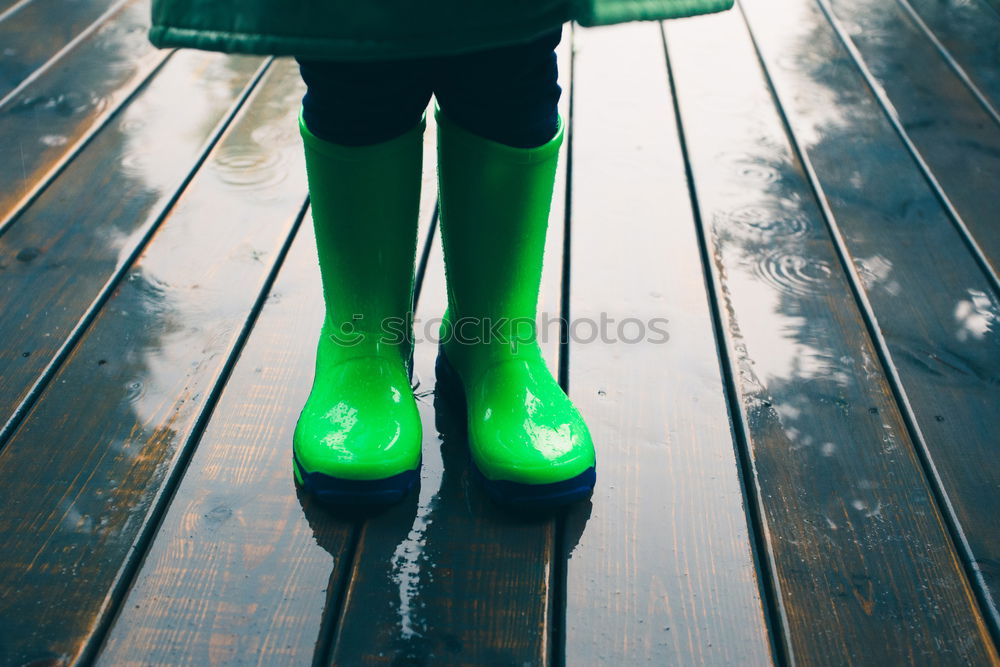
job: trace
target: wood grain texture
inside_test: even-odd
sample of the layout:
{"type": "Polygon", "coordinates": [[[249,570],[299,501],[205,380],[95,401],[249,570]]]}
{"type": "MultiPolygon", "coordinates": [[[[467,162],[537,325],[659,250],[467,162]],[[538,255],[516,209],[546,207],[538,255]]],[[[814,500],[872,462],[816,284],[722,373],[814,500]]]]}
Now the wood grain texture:
{"type": "MultiPolygon", "coordinates": [[[[301,91],[292,60],[275,63],[143,253],[120,284],[0,455],[0,618],[0,662],[20,664],[37,660],[74,660],[94,649],[94,634],[122,596],[173,486],[172,482],[214,398],[234,345],[238,342],[306,198],[306,185],[296,118],[301,91]]],[[[136,161],[130,167],[138,174],[155,173],[159,163],[136,161]]]]}
{"type": "Polygon", "coordinates": [[[590,425],[598,451],[598,482],[592,506],[578,509],[568,518],[565,664],[771,664],[770,649],[752,553],[737,460],[680,147],[674,123],[659,25],[646,23],[596,31],[578,30],[574,80],[572,218],[570,393],[590,425]],[[577,526],[585,519],[587,528],[574,549],[577,526]]]}
{"type": "Polygon", "coordinates": [[[91,136],[102,126],[172,52],[153,48],[146,36],[149,20],[147,2],[133,0],[127,3],[78,45],[72,53],[61,59],[36,79],[0,104],[0,177],[6,186],[0,190],[0,234],[21,207],[42,189],[91,136]]]}
{"type": "Polygon", "coordinates": [[[748,440],[760,513],[780,600],[786,653],[798,664],[994,663],[998,658],[852,294],[817,203],[788,141],[738,11],[668,25],[667,43],[711,278],[729,355],[729,372],[738,392],[741,425],[748,440]]]}
{"type": "Polygon", "coordinates": [[[952,58],[954,62],[986,98],[995,111],[1000,108],[1000,29],[1000,15],[982,2],[963,2],[959,0],[899,0],[905,9],[914,13],[945,51],[946,58],[952,58]]]}
{"type": "Polygon", "coordinates": [[[221,665],[244,664],[281,665],[307,664],[321,638],[325,614],[337,615],[341,580],[350,564],[347,559],[353,526],[297,492],[291,472],[291,439],[298,413],[308,393],[315,359],[315,332],[305,324],[322,320],[322,296],[310,218],[306,217],[212,416],[98,660],[98,665],[221,665]]]}
{"type": "Polygon", "coordinates": [[[12,11],[0,25],[0,99],[4,98],[36,70],[43,66],[96,21],[110,8],[123,0],[35,0],[12,11]]]}
{"type": "MultiPolygon", "coordinates": [[[[190,170],[212,144],[260,64],[262,59],[189,51],[177,55],[86,147],[0,238],[0,311],[10,315],[0,321],[0,416],[4,432],[9,433],[32,390],[64,351],[64,344],[94,304],[109,289],[164,214],[189,177],[190,170]]],[[[238,175],[241,164],[235,155],[231,169],[238,175]]]]}
{"type": "MultiPolygon", "coordinates": [[[[446,307],[445,276],[440,243],[434,242],[418,303],[414,368],[424,436],[420,492],[364,525],[330,663],[338,665],[375,664],[495,664],[540,665],[549,663],[553,555],[555,519],[550,516],[525,517],[508,513],[491,503],[471,476],[464,430],[464,417],[434,393],[434,363],[437,352],[437,324],[446,307]]],[[[555,322],[542,344],[551,370],[557,369],[564,189],[566,148],[564,144],[548,234],[540,310],[555,322]]],[[[567,88],[569,44],[566,36],[560,48],[561,84],[567,88]]],[[[562,111],[565,115],[569,98],[564,96],[562,111]]]]}
{"type": "Polygon", "coordinates": [[[858,53],[877,84],[886,94],[895,115],[978,245],[994,276],[1000,273],[1000,227],[996,223],[995,198],[989,195],[1000,181],[1000,127],[945,61],[927,37],[896,2],[875,2],[868,0],[820,0],[845,38],[858,53]]]}
{"type": "Polygon", "coordinates": [[[938,475],[971,550],[971,565],[986,586],[982,598],[1000,599],[1000,533],[996,529],[996,512],[1000,505],[1000,461],[996,456],[995,414],[1000,413],[1000,331],[991,325],[1000,311],[996,294],[909,154],[823,15],[813,2],[796,0],[742,0],[764,59],[799,145],[811,162],[870,303],[938,475]],[[828,111],[831,107],[840,110],[834,118],[828,111]]]}

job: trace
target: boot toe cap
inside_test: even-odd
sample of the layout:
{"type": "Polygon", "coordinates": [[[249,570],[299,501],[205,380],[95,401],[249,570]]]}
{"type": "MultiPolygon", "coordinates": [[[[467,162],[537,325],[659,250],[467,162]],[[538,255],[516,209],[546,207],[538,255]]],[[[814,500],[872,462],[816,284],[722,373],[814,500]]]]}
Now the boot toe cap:
{"type": "Polygon", "coordinates": [[[480,376],[474,387],[467,395],[470,452],[477,469],[486,479],[529,485],[544,485],[564,482],[574,478],[595,467],[595,449],[587,426],[579,412],[548,371],[543,361],[539,358],[527,360],[515,359],[495,365],[480,376]]]}
{"type": "Polygon", "coordinates": [[[576,477],[595,466],[595,450],[587,427],[580,415],[568,400],[530,413],[520,410],[501,411],[494,408],[485,408],[478,419],[472,420],[469,436],[472,457],[479,470],[487,479],[508,481],[524,484],[548,484],[560,482],[576,477]]]}
{"type": "Polygon", "coordinates": [[[314,387],[298,420],[293,439],[293,447],[296,460],[305,473],[319,473],[339,479],[370,480],[387,478],[419,467],[422,434],[419,414],[403,370],[391,374],[376,372],[371,363],[353,363],[324,385],[314,387]]]}

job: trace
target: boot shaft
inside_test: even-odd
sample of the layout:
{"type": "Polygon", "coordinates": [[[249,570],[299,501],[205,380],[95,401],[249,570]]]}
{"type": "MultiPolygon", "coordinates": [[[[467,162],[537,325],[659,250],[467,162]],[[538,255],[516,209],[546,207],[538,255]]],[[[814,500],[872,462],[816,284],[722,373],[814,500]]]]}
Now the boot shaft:
{"type": "Polygon", "coordinates": [[[350,355],[379,354],[387,348],[409,349],[412,301],[421,179],[424,122],[397,138],[371,146],[350,147],[334,144],[312,135],[300,115],[299,125],[304,144],[312,214],[326,310],[325,337],[330,337],[350,355]]]}
{"type": "Polygon", "coordinates": [[[439,131],[438,158],[442,237],[448,282],[449,307],[447,321],[453,328],[444,334],[451,340],[461,333],[461,344],[477,344],[467,338],[484,335],[488,338],[477,343],[497,348],[499,355],[506,339],[509,344],[534,340],[534,329],[547,228],[559,151],[564,135],[562,120],[555,137],[540,147],[528,149],[514,148],[479,137],[457,126],[439,111],[437,115],[439,131]]]}

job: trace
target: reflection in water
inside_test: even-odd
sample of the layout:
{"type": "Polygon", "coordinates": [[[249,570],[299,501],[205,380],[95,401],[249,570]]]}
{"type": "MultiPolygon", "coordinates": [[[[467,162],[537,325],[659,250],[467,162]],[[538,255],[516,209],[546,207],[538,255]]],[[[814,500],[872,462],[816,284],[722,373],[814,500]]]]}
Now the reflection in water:
{"type": "Polygon", "coordinates": [[[998,306],[995,300],[983,290],[968,288],[969,298],[961,300],[956,304],[954,314],[956,323],[960,326],[954,335],[959,342],[967,342],[971,339],[981,340],[992,334],[994,336],[1000,335],[1000,331],[997,331],[996,325],[998,318],[998,306]]]}
{"type": "MultiPolygon", "coordinates": [[[[245,81],[260,65],[261,58],[244,56],[230,56],[225,59],[200,57],[196,52],[183,51],[174,56],[170,67],[166,67],[156,76],[157,89],[163,91],[163,95],[140,95],[123,110],[120,124],[125,144],[118,159],[124,176],[140,182],[151,192],[169,192],[178,185],[178,167],[191,164],[190,146],[202,144],[219,122],[219,114],[214,110],[227,108],[232,104],[234,84],[245,81]],[[193,77],[200,82],[198,94],[184,96],[184,104],[174,104],[165,112],[164,96],[176,96],[176,91],[183,89],[193,77]]],[[[141,235],[144,229],[135,230],[134,220],[124,230],[110,225],[104,230],[110,247],[123,248],[120,260],[126,257],[136,238],[136,231],[141,235]]],[[[235,148],[229,146],[226,150],[247,150],[245,144],[235,148]]]]}
{"type": "MultiPolygon", "coordinates": [[[[737,210],[758,199],[781,201],[782,218],[790,205],[808,219],[807,233],[750,234],[723,215],[706,216],[711,257],[720,287],[724,321],[734,347],[738,385],[749,428],[753,461],[783,601],[796,611],[788,616],[790,638],[809,638],[800,653],[842,647],[844,625],[801,622],[857,612],[849,628],[851,638],[871,637],[882,654],[935,660],[943,646],[973,663],[986,644],[966,582],[930,494],[929,484],[845,276],[802,167],[787,143],[785,120],[800,148],[810,159],[862,281],[928,443],[942,446],[937,468],[956,475],[957,499],[988,479],[967,468],[955,453],[956,436],[994,439],[976,407],[997,404],[979,381],[996,362],[996,342],[973,346],[990,335],[993,306],[978,270],[944,211],[820,9],[810,0],[742,0],[771,80],[764,80],[738,11],[712,18],[701,31],[668,28],[668,45],[675,63],[677,90],[701,206],[708,211],[737,210]],[[738,98],[770,96],[770,82],[786,117],[769,112],[747,117],[705,100],[705,91],[726,73],[726,93],[738,98]],[[740,153],[781,173],[780,178],[749,178],[713,155],[740,153]],[[933,638],[900,626],[899,618],[916,618],[939,629],[933,638]],[[942,429],[954,418],[962,431],[942,429]],[[965,344],[956,353],[948,351],[956,339],[965,344]]],[[[855,18],[899,11],[895,3],[841,1],[855,18]]],[[[884,25],[845,26],[870,44],[894,42],[884,25]]],[[[973,527],[990,524],[981,496],[974,491],[968,512],[973,527]]],[[[897,85],[904,85],[882,57],[868,64],[897,85]]]]}
{"type": "MultiPolygon", "coordinates": [[[[426,619],[420,614],[423,604],[420,593],[422,585],[421,577],[428,578],[432,576],[428,570],[434,568],[434,563],[426,552],[428,527],[434,522],[433,515],[440,491],[429,477],[423,474],[418,496],[418,505],[412,525],[406,536],[397,546],[392,556],[389,576],[398,589],[398,625],[400,638],[406,641],[421,636],[426,629],[426,619]]],[[[433,465],[433,461],[425,464],[433,465]]]]}
{"type": "MultiPolygon", "coordinates": [[[[271,257],[283,243],[305,195],[304,169],[289,161],[298,182],[269,211],[212,178],[209,171],[199,173],[135,267],[131,268],[3,453],[7,469],[33,481],[30,503],[16,481],[0,486],[0,503],[8,510],[0,520],[0,535],[17,571],[0,568],[0,579],[18,581],[19,593],[0,635],[0,662],[29,662],[38,637],[73,657],[80,650],[123,563],[127,561],[177,461],[178,450],[194,431],[204,403],[268,272],[264,262],[240,260],[246,249],[271,257]],[[25,525],[41,526],[52,521],[42,548],[25,525]],[[39,608],[37,600],[59,601],[57,607],[39,608]]],[[[65,187],[46,190],[29,212],[40,217],[68,211],[67,194],[79,213],[43,247],[50,271],[21,274],[25,280],[49,280],[59,307],[23,309],[37,320],[31,334],[57,334],[123,261],[190,170],[197,153],[261,60],[193,53],[175,58],[133,102],[120,123],[110,124],[60,176],[65,187]],[[97,164],[106,167],[95,177],[83,172],[97,164]],[[72,192],[83,185],[93,191],[72,192]]],[[[293,125],[301,90],[295,78],[279,79],[247,123],[293,125]]],[[[33,231],[40,218],[15,226],[3,236],[5,243],[33,231]]],[[[246,123],[236,126],[226,140],[246,143],[246,123]]],[[[299,154],[298,142],[261,148],[299,154]]],[[[38,298],[29,288],[26,298],[38,298]]]]}
{"type": "Polygon", "coordinates": [[[896,279],[892,278],[893,266],[889,259],[880,254],[875,254],[868,257],[855,257],[855,264],[860,278],[866,290],[882,289],[894,297],[900,295],[902,288],[900,284],[896,279]]]}
{"type": "Polygon", "coordinates": [[[34,379],[40,375],[79,318],[131,254],[188,173],[212,129],[224,115],[256,66],[250,61],[203,53],[170,60],[149,85],[141,90],[131,102],[144,108],[143,116],[176,119],[174,123],[149,125],[130,126],[124,115],[117,116],[88,143],[87,149],[66,166],[53,187],[45,188],[36,200],[0,238],[0,269],[5,275],[0,287],[0,310],[21,314],[4,331],[9,347],[31,353],[14,364],[0,358],[0,406],[10,415],[34,379]],[[155,154],[150,160],[162,160],[152,181],[129,167],[131,155],[148,152],[162,141],[174,142],[170,162],[155,154]],[[199,110],[199,116],[184,114],[181,109],[193,106],[199,110]],[[229,95],[218,91],[221,80],[229,95]],[[201,102],[188,105],[187,96],[201,102]]]}
{"type": "Polygon", "coordinates": [[[325,588],[326,600],[323,605],[314,652],[315,656],[320,657],[328,653],[330,643],[333,639],[332,628],[336,623],[342,602],[337,598],[341,591],[340,578],[350,577],[351,562],[343,562],[346,551],[344,536],[349,532],[357,532],[360,528],[360,524],[364,519],[364,515],[336,513],[324,506],[293,484],[298,502],[312,532],[315,543],[330,556],[329,577],[325,588]]]}
{"type": "MultiPolygon", "coordinates": [[[[172,345],[172,339],[190,331],[189,314],[168,301],[171,286],[163,278],[171,275],[171,268],[150,266],[148,262],[129,271],[113,302],[106,307],[103,318],[123,323],[108,335],[96,328],[90,346],[105,349],[105,357],[94,361],[103,376],[113,372],[119,380],[113,385],[70,379],[68,383],[93,386],[94,398],[104,406],[117,406],[111,422],[120,427],[107,432],[109,450],[117,460],[128,461],[132,470],[153,470],[165,457],[169,459],[175,448],[174,420],[178,413],[162,415],[162,406],[192,398],[177,389],[191,369],[188,339],[172,345]],[[105,338],[122,338],[112,351],[105,338]]],[[[166,195],[178,185],[178,168],[188,162],[191,147],[203,143],[207,128],[213,128],[250,71],[247,61],[200,57],[191,60],[192,64],[206,63],[211,67],[180,66],[166,69],[162,74],[167,87],[158,86],[151,94],[141,95],[127,109],[117,129],[120,134],[120,170],[114,176],[122,181],[119,190],[131,192],[137,189],[151,197],[166,195]],[[171,107],[170,113],[163,113],[165,96],[154,93],[190,89],[192,81],[198,81],[198,102],[171,107]],[[149,164],[160,166],[147,172],[132,170],[132,157],[154,149],[149,164]],[[154,127],[128,120],[137,116],[153,118],[154,127]],[[166,160],[157,152],[170,146],[166,160]]],[[[65,495],[60,502],[64,515],[62,526],[72,534],[97,535],[110,531],[131,534],[140,524],[160,484],[122,485],[122,469],[111,467],[91,476],[93,498],[65,495]]],[[[103,252],[120,252],[119,263],[133,251],[134,239],[144,231],[143,220],[123,216],[103,219],[93,233],[118,237],[103,246],[103,252]]],[[[89,375],[89,369],[73,367],[71,371],[89,375]]],[[[155,473],[158,482],[163,472],[155,473]]]]}
{"type": "MultiPolygon", "coordinates": [[[[454,405],[418,388],[416,395],[424,426],[423,466],[419,493],[411,493],[403,502],[365,519],[345,608],[333,650],[333,662],[345,664],[387,660],[402,664],[472,663],[481,664],[509,664],[517,658],[543,651],[553,589],[550,580],[553,554],[553,515],[512,514],[493,504],[472,477],[465,439],[464,412],[456,413],[454,405]],[[495,640],[498,627],[513,629],[515,635],[500,643],[495,640]]],[[[577,515],[575,538],[566,546],[571,551],[587,518],[577,515]]],[[[420,363],[428,351],[417,349],[417,368],[430,368],[432,363],[420,363]]]]}

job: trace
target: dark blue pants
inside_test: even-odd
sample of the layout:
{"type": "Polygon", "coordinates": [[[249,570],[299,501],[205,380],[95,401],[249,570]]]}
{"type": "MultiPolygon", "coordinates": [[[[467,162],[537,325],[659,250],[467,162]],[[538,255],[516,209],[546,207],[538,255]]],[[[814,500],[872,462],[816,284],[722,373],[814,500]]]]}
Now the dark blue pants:
{"type": "Polygon", "coordinates": [[[303,99],[303,113],[306,126],[318,137],[338,144],[355,146],[375,144],[401,135],[418,123],[433,93],[443,111],[453,122],[478,135],[511,146],[525,148],[538,146],[552,139],[558,127],[557,106],[561,91],[557,81],[557,64],[554,50],[561,38],[561,28],[527,43],[454,56],[379,62],[349,62],[297,59],[308,91],[303,99]]]}

